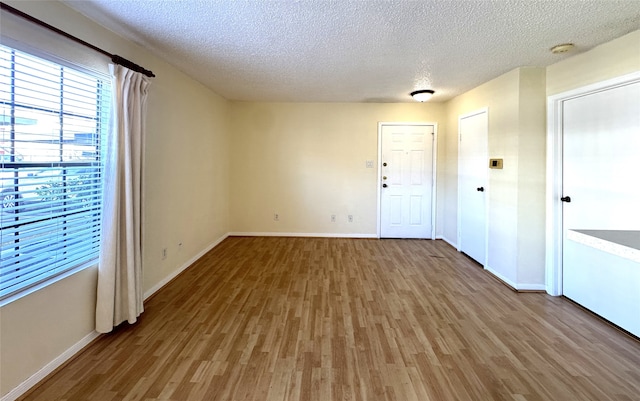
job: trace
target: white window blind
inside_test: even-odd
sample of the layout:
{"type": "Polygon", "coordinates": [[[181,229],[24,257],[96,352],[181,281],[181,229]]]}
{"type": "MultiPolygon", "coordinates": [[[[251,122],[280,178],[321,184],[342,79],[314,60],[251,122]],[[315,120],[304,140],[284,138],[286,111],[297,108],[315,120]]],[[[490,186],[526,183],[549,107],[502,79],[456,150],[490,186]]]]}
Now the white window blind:
{"type": "Polygon", "coordinates": [[[0,210],[0,301],[43,283],[88,263],[98,257],[101,213],[101,139],[106,132],[110,101],[110,83],[107,78],[75,69],[0,45],[0,191],[2,204],[0,210]]]}

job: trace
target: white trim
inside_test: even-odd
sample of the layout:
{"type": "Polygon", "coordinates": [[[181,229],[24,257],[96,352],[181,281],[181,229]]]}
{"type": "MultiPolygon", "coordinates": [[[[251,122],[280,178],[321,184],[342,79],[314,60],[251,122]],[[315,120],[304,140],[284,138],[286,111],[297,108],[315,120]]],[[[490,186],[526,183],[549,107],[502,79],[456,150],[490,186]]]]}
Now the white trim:
{"type": "Polygon", "coordinates": [[[28,287],[5,298],[0,301],[0,307],[7,305],[19,299],[35,292],[75,274],[88,268],[97,268],[98,264],[97,257],[91,260],[69,270],[51,277],[44,281],[33,286],[28,287]]]}
{"type": "Polygon", "coordinates": [[[376,238],[380,238],[375,234],[344,233],[304,233],[282,232],[230,232],[227,236],[238,237],[246,236],[249,237],[258,237],[262,236],[267,237],[306,237],[311,238],[315,237],[326,238],[361,238],[365,239],[376,238]]]}
{"type": "Polygon", "coordinates": [[[377,150],[378,148],[377,157],[377,170],[376,181],[377,195],[376,202],[377,200],[376,227],[376,234],[378,239],[382,238],[381,237],[381,202],[382,190],[380,177],[382,177],[382,124],[384,123],[379,122],[378,127],[377,150]]]}
{"type": "Polygon", "coordinates": [[[436,172],[437,167],[438,133],[438,127],[437,123],[433,123],[433,129],[432,158],[432,212],[431,210],[432,218],[432,226],[431,239],[434,240],[436,239],[437,204],[437,170],[436,172]]]}
{"type": "Polygon", "coordinates": [[[32,56],[38,57],[47,61],[59,64],[65,67],[71,68],[86,74],[93,75],[98,78],[111,82],[111,77],[109,74],[107,58],[103,60],[105,61],[100,63],[105,67],[104,71],[87,65],[87,63],[81,63],[87,59],[85,59],[74,61],[69,60],[49,52],[43,49],[5,35],[4,32],[1,36],[1,45],[14,49],[32,56]]]}
{"type": "Polygon", "coordinates": [[[559,200],[562,192],[562,156],[563,152],[562,143],[562,103],[559,96],[548,97],[547,112],[547,124],[546,197],[546,221],[545,282],[545,289],[548,294],[554,296],[562,295],[562,206],[559,200]]]}
{"type": "MultiPolygon", "coordinates": [[[[0,307],[4,306],[75,274],[85,269],[97,267],[98,261],[98,254],[91,258],[73,267],[61,267],[55,268],[49,271],[42,272],[43,280],[41,281],[36,277],[15,285],[15,289],[0,297],[0,307]],[[27,284],[34,281],[37,284],[27,284]]],[[[7,36],[2,33],[1,38],[0,45],[10,50],[15,50],[22,57],[33,58],[84,74],[93,78],[107,83],[111,83],[111,77],[103,72],[85,67],[81,64],[74,63],[38,48],[30,46],[20,41],[7,36]]],[[[99,109],[99,103],[95,106],[99,109]]]]}
{"type": "Polygon", "coordinates": [[[516,288],[516,290],[521,291],[540,291],[542,292],[546,289],[544,284],[524,284],[520,283],[516,288]]]}
{"type": "MultiPolygon", "coordinates": [[[[485,218],[485,241],[484,246],[485,248],[484,261],[477,261],[486,269],[488,269],[488,263],[489,249],[488,245],[489,239],[489,215],[490,191],[489,174],[486,172],[485,179],[485,218]]],[[[457,148],[458,158],[458,176],[459,178],[460,155],[461,125],[460,120],[485,113],[487,117],[487,136],[486,151],[488,157],[489,151],[488,141],[489,135],[489,107],[485,107],[468,113],[462,114],[458,116],[458,134],[457,138],[458,144],[457,148]]],[[[461,195],[460,181],[458,178],[457,183],[457,242],[456,249],[460,252],[462,252],[461,245],[461,195]]]]}
{"type": "Polygon", "coordinates": [[[514,282],[505,276],[499,273],[489,266],[485,266],[485,270],[499,279],[514,289],[518,289],[518,285],[514,282]]]}
{"type": "Polygon", "coordinates": [[[562,205],[559,199],[562,195],[562,176],[563,134],[562,130],[563,120],[563,103],[568,100],[640,81],[640,71],[618,77],[571,90],[548,97],[547,104],[547,152],[546,175],[546,208],[545,289],[548,294],[558,296],[563,294],[562,271],[562,205]]]}
{"type": "MultiPolygon", "coordinates": [[[[56,369],[74,356],[101,334],[94,330],[82,339],[39,370],[0,399],[0,401],[14,401],[28,391],[56,369]]],[[[219,244],[231,234],[227,233],[209,245],[203,250],[186,262],[179,268],[149,290],[145,292],[144,299],[147,299],[156,292],[189,267],[208,252],[219,244]]],[[[66,277],[74,273],[69,273],[66,277]]]]}
{"type": "Polygon", "coordinates": [[[207,247],[194,256],[173,272],[168,275],[161,281],[145,292],[144,297],[145,301],[147,299],[167,284],[181,273],[188,268],[208,252],[218,245],[231,234],[227,233],[207,246],[207,247]]]}
{"type": "Polygon", "coordinates": [[[440,235],[442,236],[437,236],[436,239],[442,240],[447,243],[451,246],[457,250],[458,249],[457,244],[453,241],[444,236],[440,235]]]}
{"type": "Polygon", "coordinates": [[[438,123],[434,122],[378,122],[378,149],[377,190],[377,221],[376,228],[377,238],[381,238],[381,187],[382,182],[379,178],[382,174],[382,126],[433,126],[432,157],[432,188],[431,193],[432,197],[431,208],[431,237],[427,239],[436,240],[436,219],[437,207],[436,209],[437,196],[436,192],[437,188],[437,145],[438,123]]]}
{"type": "Polygon", "coordinates": [[[512,288],[517,291],[544,291],[546,285],[542,284],[516,283],[499,273],[493,269],[489,265],[485,270],[496,277],[503,282],[512,288]]]}
{"type": "Polygon", "coordinates": [[[14,401],[28,391],[56,369],[62,365],[83,349],[86,346],[101,335],[101,334],[94,330],[79,341],[43,367],[0,399],[0,401],[14,401]]]}

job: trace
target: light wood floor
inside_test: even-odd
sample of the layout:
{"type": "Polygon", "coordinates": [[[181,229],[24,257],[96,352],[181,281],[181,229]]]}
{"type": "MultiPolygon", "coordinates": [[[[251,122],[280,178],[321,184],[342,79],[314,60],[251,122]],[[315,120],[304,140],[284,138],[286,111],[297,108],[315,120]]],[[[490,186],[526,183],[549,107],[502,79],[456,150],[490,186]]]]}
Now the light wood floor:
{"type": "Polygon", "coordinates": [[[145,400],[207,401],[218,400],[416,400],[424,401],[539,400],[640,400],[640,342],[622,333],[567,300],[538,293],[515,293],[442,241],[277,238],[229,238],[148,301],[140,322],[102,337],[28,395],[23,400],[145,400]]]}

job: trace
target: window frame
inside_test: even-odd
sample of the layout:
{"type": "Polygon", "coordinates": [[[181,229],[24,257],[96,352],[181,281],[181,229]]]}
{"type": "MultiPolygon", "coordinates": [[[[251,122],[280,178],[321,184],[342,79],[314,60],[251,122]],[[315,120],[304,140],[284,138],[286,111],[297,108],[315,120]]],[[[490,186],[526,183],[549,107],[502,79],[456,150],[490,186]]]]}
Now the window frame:
{"type": "MultiPolygon", "coordinates": [[[[7,43],[3,40],[2,46],[11,53],[11,94],[9,100],[0,99],[0,105],[10,110],[10,138],[11,148],[9,161],[0,160],[0,167],[14,173],[13,185],[14,193],[19,194],[19,170],[40,168],[44,171],[60,170],[63,196],[62,205],[68,205],[69,186],[67,172],[74,168],[86,168],[90,175],[90,180],[94,180],[93,186],[88,191],[92,200],[88,209],[74,212],[66,209],[54,217],[67,221],[69,217],[76,213],[88,213],[96,224],[92,234],[86,242],[90,244],[97,243],[89,253],[70,267],[61,262],[53,268],[41,267],[35,270],[44,272],[43,278],[31,279],[28,285],[17,284],[15,288],[0,296],[0,307],[5,305],[92,266],[97,266],[100,246],[100,225],[103,206],[102,192],[105,146],[107,142],[105,139],[109,123],[111,104],[111,77],[101,72],[86,68],[40,51],[15,45],[12,41],[7,43]],[[33,110],[60,118],[57,132],[59,140],[56,144],[60,147],[59,160],[54,162],[16,160],[16,117],[16,113],[18,109],[33,110]],[[32,104],[17,102],[15,85],[16,75],[16,52],[21,53],[28,57],[34,57],[55,65],[60,72],[60,89],[58,95],[58,109],[46,108],[34,108],[32,104]],[[95,142],[95,160],[85,161],[65,161],[63,149],[65,130],[64,120],[65,116],[80,120],[91,120],[96,129],[90,132],[95,142]],[[65,88],[63,84],[65,70],[90,78],[96,82],[95,99],[91,104],[97,114],[93,117],[65,110],[65,88]]],[[[12,226],[5,225],[4,220],[8,213],[0,211],[3,215],[2,230],[10,228],[18,230],[19,222],[12,226]]],[[[46,239],[50,244],[61,241],[57,236],[46,239]]],[[[20,213],[15,212],[16,223],[20,213]]],[[[21,223],[26,226],[33,223],[21,223]]],[[[62,242],[66,239],[62,234],[62,242]]],[[[63,257],[58,260],[67,260],[63,257]]]]}

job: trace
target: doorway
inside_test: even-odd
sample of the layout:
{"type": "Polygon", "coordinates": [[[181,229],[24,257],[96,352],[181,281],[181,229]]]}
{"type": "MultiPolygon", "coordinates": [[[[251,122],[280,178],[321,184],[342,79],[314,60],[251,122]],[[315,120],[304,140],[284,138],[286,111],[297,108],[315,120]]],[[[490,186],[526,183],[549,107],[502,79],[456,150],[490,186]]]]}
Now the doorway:
{"type": "Polygon", "coordinates": [[[458,177],[458,250],[464,253],[486,268],[487,242],[487,206],[488,186],[487,182],[488,160],[488,109],[485,108],[471,113],[459,116],[458,177]]]}
{"type": "Polygon", "coordinates": [[[379,193],[378,234],[379,238],[400,238],[435,239],[435,206],[436,156],[435,152],[437,139],[436,124],[432,123],[379,123],[379,166],[378,170],[379,182],[378,189],[379,193]]]}
{"type": "Polygon", "coordinates": [[[636,185],[640,162],[637,155],[640,148],[640,72],[549,97],[549,128],[548,137],[547,244],[546,289],[552,295],[563,295],[636,335],[640,335],[640,318],[637,307],[640,302],[640,260],[636,254],[640,254],[640,215],[637,211],[640,200],[640,188],[636,185]]]}

